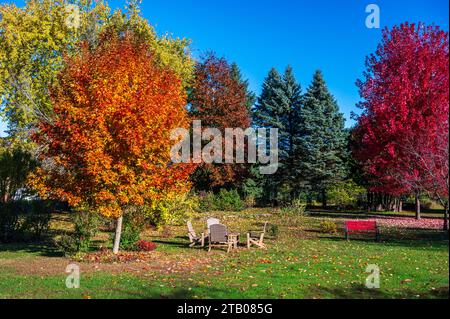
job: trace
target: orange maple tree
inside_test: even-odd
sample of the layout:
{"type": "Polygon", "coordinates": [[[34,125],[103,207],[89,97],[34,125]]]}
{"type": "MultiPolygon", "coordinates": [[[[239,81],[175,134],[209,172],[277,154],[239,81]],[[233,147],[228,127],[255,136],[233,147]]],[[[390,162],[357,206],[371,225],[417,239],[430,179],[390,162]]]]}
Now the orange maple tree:
{"type": "Polygon", "coordinates": [[[170,149],[174,142],[169,139],[172,128],[189,128],[189,119],[186,109],[186,96],[180,80],[171,70],[158,66],[149,47],[129,34],[122,37],[103,37],[94,49],[82,44],[79,55],[65,59],[65,66],[59,77],[58,84],[52,88],[52,99],[55,114],[53,122],[41,122],[34,139],[41,147],[40,159],[43,165],[30,176],[30,183],[43,198],[54,198],[67,201],[72,206],[84,206],[107,217],[120,219],[127,205],[144,205],[155,201],[169,193],[185,192],[190,188],[189,175],[193,169],[192,165],[170,163],[170,149]]]}

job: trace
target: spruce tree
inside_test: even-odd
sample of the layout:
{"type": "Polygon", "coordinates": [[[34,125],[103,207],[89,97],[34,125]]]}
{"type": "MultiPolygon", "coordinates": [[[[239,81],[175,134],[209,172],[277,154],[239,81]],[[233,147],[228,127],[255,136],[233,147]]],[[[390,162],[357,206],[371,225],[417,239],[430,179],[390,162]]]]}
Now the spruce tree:
{"type": "Polygon", "coordinates": [[[263,176],[265,187],[265,196],[268,196],[269,201],[273,202],[283,194],[279,194],[281,189],[288,189],[289,194],[288,199],[293,188],[293,183],[295,175],[293,158],[296,138],[295,137],[298,133],[299,112],[301,105],[301,87],[296,81],[291,67],[287,67],[283,76],[280,75],[277,70],[273,68],[269,73],[263,84],[261,96],[259,97],[254,110],[254,124],[256,127],[271,128],[277,128],[279,131],[279,167],[277,173],[272,176],[263,176]]]}
{"type": "Polygon", "coordinates": [[[320,192],[324,206],[326,206],[326,190],[335,183],[343,179],[345,175],[346,168],[344,160],[346,151],[346,135],[344,127],[345,121],[342,114],[340,112],[336,101],[329,91],[324,80],[321,72],[317,71],[314,76],[313,80],[304,97],[303,102],[303,106],[300,113],[300,121],[301,125],[296,152],[297,156],[301,160],[297,162],[298,178],[307,182],[311,190],[320,192]]]}

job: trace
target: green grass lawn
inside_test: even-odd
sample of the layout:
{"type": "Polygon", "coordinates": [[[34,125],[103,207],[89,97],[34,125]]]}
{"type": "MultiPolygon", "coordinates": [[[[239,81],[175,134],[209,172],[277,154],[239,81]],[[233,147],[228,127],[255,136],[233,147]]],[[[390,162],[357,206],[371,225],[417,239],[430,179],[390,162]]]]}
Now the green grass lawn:
{"type": "MultiPolygon", "coordinates": [[[[47,245],[0,245],[0,298],[448,298],[449,268],[448,234],[435,230],[412,230],[382,229],[383,239],[379,244],[369,239],[345,241],[341,233],[335,235],[321,234],[318,230],[323,217],[316,214],[304,217],[283,216],[276,211],[254,209],[238,213],[218,212],[210,215],[218,216],[233,232],[245,233],[249,229],[258,228],[265,219],[279,226],[279,236],[267,239],[268,249],[264,250],[242,248],[229,254],[218,249],[210,253],[200,248],[188,249],[184,226],[171,227],[169,236],[150,230],[144,234],[144,238],[156,242],[158,247],[149,261],[122,263],[76,262],[81,268],[81,289],[66,289],[65,284],[65,266],[71,262],[47,245]],[[365,271],[369,264],[375,264],[381,269],[380,289],[366,289],[365,284],[368,275],[365,271]]],[[[194,220],[194,226],[199,232],[203,226],[205,214],[198,214],[194,220]]],[[[344,219],[336,218],[338,224],[344,219]]],[[[99,238],[107,238],[106,233],[99,238]]]]}

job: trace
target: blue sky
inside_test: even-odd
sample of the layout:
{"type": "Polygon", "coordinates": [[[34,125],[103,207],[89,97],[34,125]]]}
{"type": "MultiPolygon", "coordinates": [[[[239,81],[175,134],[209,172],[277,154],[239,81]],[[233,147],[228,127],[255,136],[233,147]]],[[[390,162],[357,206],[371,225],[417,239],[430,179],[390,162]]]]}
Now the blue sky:
{"type": "MultiPolygon", "coordinates": [[[[289,64],[293,66],[297,79],[305,91],[316,69],[321,69],[330,89],[338,101],[341,109],[347,119],[347,126],[351,126],[350,111],[357,111],[355,105],[359,99],[355,81],[360,78],[364,68],[365,56],[373,52],[381,39],[381,29],[368,29],[365,25],[366,16],[365,7],[371,3],[379,5],[381,12],[381,27],[391,26],[405,21],[433,23],[448,31],[449,2],[442,0],[415,1],[395,0],[348,0],[342,1],[320,0],[311,1],[301,0],[229,0],[225,1],[201,0],[144,0],[142,4],[143,14],[156,28],[159,33],[169,32],[176,37],[186,37],[192,39],[192,50],[195,57],[207,50],[213,50],[218,54],[238,63],[245,77],[249,79],[252,90],[259,94],[261,85],[270,68],[275,67],[281,71],[289,64]]],[[[121,7],[125,4],[125,0],[110,0],[110,6],[121,7]]],[[[20,5],[24,1],[14,1],[20,5]]]]}

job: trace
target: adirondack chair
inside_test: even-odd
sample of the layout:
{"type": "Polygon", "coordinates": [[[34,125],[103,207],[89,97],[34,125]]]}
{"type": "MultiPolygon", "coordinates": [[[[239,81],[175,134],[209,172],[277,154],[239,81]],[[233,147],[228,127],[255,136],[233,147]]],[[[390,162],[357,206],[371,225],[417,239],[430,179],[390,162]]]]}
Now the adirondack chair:
{"type": "Polygon", "coordinates": [[[192,225],[191,221],[188,221],[187,223],[188,231],[188,235],[190,242],[190,247],[194,247],[196,244],[200,244],[202,248],[205,244],[205,234],[201,232],[201,236],[197,236],[197,235],[192,225]]]}
{"type": "Polygon", "coordinates": [[[208,218],[207,221],[207,228],[209,229],[211,225],[218,224],[220,224],[220,220],[216,218],[208,218]]]}
{"type": "Polygon", "coordinates": [[[210,226],[209,241],[209,247],[208,252],[209,250],[210,252],[213,247],[227,247],[227,254],[231,250],[235,242],[231,240],[228,237],[228,231],[226,226],[221,224],[214,224],[210,226]]]}
{"type": "Polygon", "coordinates": [[[207,224],[207,228],[205,232],[207,234],[209,234],[209,230],[211,226],[212,225],[216,224],[220,224],[220,220],[216,218],[208,218],[206,222],[207,224]]]}
{"type": "Polygon", "coordinates": [[[264,243],[264,238],[266,231],[268,223],[269,222],[265,222],[264,226],[262,231],[249,231],[247,234],[247,248],[251,248],[252,245],[255,245],[260,248],[265,249],[266,249],[266,245],[264,243]]]}

